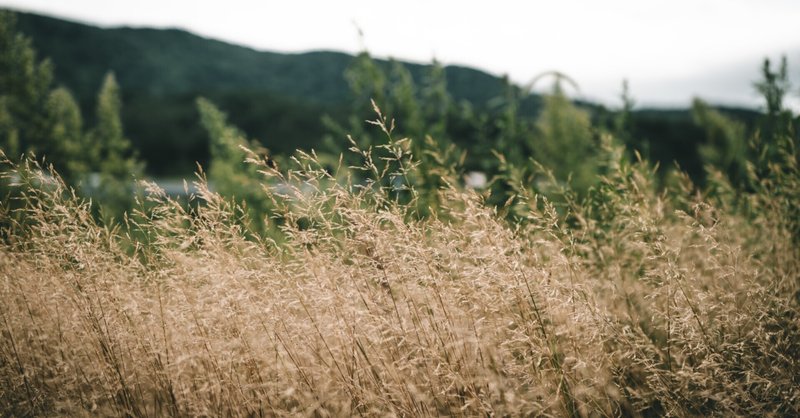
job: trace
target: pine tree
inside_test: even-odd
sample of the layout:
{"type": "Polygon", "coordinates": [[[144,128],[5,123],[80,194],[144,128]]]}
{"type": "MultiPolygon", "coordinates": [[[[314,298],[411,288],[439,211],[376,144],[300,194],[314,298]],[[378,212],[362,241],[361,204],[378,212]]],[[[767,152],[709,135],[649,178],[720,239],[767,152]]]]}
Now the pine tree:
{"type": "Polygon", "coordinates": [[[592,133],[590,118],[587,112],[578,108],[569,100],[564,91],[561,78],[557,76],[550,94],[544,96],[544,107],[536,122],[538,133],[533,152],[534,158],[546,167],[552,170],[557,179],[561,181],[571,180],[573,189],[579,192],[583,192],[596,181],[598,166],[597,154],[598,149],[592,133]]]}
{"type": "Polygon", "coordinates": [[[46,104],[47,116],[51,120],[49,138],[54,145],[54,149],[49,156],[49,160],[54,163],[57,170],[70,184],[78,186],[98,163],[98,150],[83,131],[83,120],[78,104],[70,92],[64,88],[58,88],[50,92],[46,104]]]}
{"type": "Polygon", "coordinates": [[[119,88],[113,73],[108,73],[98,94],[96,113],[96,124],[89,134],[90,153],[96,153],[97,159],[90,155],[87,160],[94,163],[92,168],[100,175],[97,190],[92,190],[92,194],[96,196],[106,210],[107,214],[117,216],[130,207],[133,198],[134,188],[134,180],[140,177],[143,170],[143,165],[137,161],[129,140],[124,135],[120,113],[121,109],[121,102],[119,88]]]}
{"type": "Polygon", "coordinates": [[[743,181],[745,174],[745,163],[747,155],[746,136],[745,126],[741,122],[730,119],[700,99],[694,99],[692,106],[692,116],[695,123],[705,131],[706,143],[700,145],[698,151],[704,163],[716,168],[729,175],[734,182],[743,181]]]}
{"type": "Polygon", "coordinates": [[[796,140],[797,133],[794,124],[793,116],[790,110],[784,108],[784,99],[791,89],[791,85],[788,78],[787,59],[783,56],[778,71],[772,71],[770,59],[765,59],[762,68],[762,79],[754,84],[755,89],[763,96],[766,105],[765,114],[759,124],[759,132],[758,139],[766,145],[765,161],[772,161],[776,156],[778,142],[796,140]]]}
{"type": "MultiPolygon", "coordinates": [[[[259,146],[257,142],[248,140],[243,132],[235,127],[228,124],[226,115],[207,99],[200,98],[196,101],[202,124],[209,136],[210,163],[208,178],[215,190],[223,196],[245,202],[250,211],[251,219],[260,222],[266,217],[271,206],[262,188],[263,177],[258,171],[260,167],[244,162],[250,156],[241,147],[247,147],[263,158],[266,165],[274,167],[274,163],[267,155],[267,150],[259,146]]],[[[262,222],[258,227],[264,227],[262,222]]]]}
{"type": "Polygon", "coordinates": [[[761,71],[763,79],[753,84],[756,90],[761,93],[765,100],[767,115],[774,116],[780,115],[784,111],[783,106],[784,98],[791,88],[788,78],[787,61],[785,55],[781,60],[781,64],[777,72],[773,72],[771,68],[771,63],[768,58],[764,60],[761,71]]]}
{"type": "MultiPolygon", "coordinates": [[[[99,142],[86,135],[83,130],[83,119],[78,104],[70,92],[62,87],[52,89],[53,71],[48,60],[38,61],[30,40],[16,31],[16,19],[13,13],[0,10],[0,147],[13,159],[23,153],[34,154],[54,165],[59,174],[73,186],[79,187],[91,171],[104,171],[100,165],[99,142]]],[[[105,170],[128,170],[132,167],[112,161],[106,164],[105,170]]],[[[117,116],[118,129],[121,133],[121,125],[117,116]]],[[[109,115],[103,119],[114,119],[109,115]]],[[[117,112],[120,104],[116,104],[117,112]]]]}
{"type": "Polygon", "coordinates": [[[613,130],[614,136],[620,140],[624,144],[630,148],[633,144],[634,125],[633,110],[636,103],[630,93],[629,84],[627,80],[623,80],[622,85],[622,91],[619,96],[622,103],[622,107],[616,116],[613,121],[613,130]]]}
{"type": "Polygon", "coordinates": [[[448,131],[448,121],[449,115],[453,106],[453,100],[448,90],[445,70],[439,61],[434,59],[425,76],[420,90],[420,100],[423,114],[425,118],[423,123],[427,130],[427,134],[436,139],[443,141],[447,139],[448,131]]]}
{"type": "Polygon", "coordinates": [[[397,121],[400,135],[408,136],[418,141],[423,138],[426,127],[422,112],[418,99],[417,87],[410,72],[403,63],[391,59],[391,70],[389,79],[388,94],[384,103],[376,102],[387,116],[397,121]]]}
{"type": "Polygon", "coordinates": [[[49,137],[51,121],[47,117],[45,108],[53,78],[52,67],[49,61],[38,61],[30,40],[17,32],[15,15],[8,11],[0,11],[0,147],[13,157],[22,152],[32,151],[38,154],[46,154],[52,151],[54,147],[49,137]]]}

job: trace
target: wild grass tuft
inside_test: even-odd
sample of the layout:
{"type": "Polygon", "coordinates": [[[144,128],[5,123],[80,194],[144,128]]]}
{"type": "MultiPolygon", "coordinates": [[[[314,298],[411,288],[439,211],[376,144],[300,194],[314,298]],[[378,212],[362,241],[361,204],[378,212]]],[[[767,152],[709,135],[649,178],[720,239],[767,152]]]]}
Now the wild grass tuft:
{"type": "Polygon", "coordinates": [[[271,201],[265,223],[272,232],[264,233],[247,220],[248,210],[210,190],[201,171],[196,181],[197,194],[187,206],[149,184],[145,200],[116,227],[103,225],[92,216],[91,205],[79,198],[53,173],[29,160],[21,166],[6,161],[6,182],[13,183],[16,198],[2,208],[2,244],[0,248],[0,409],[8,416],[347,416],[479,416],[800,415],[800,259],[797,242],[798,175],[795,153],[790,152],[764,176],[751,175],[751,192],[731,199],[698,193],[686,178],[678,178],[665,190],[657,189],[647,162],[627,163],[609,144],[605,178],[581,200],[565,189],[557,203],[535,194],[523,182],[505,209],[486,204],[487,196],[460,186],[452,168],[428,167],[427,176],[438,176],[440,187],[422,197],[415,187],[419,166],[407,139],[396,139],[381,114],[376,122],[388,141],[370,150],[354,147],[369,181],[354,182],[351,168],[326,169],[313,154],[298,154],[291,166],[281,170],[250,154],[262,176],[263,194],[271,201]]]}

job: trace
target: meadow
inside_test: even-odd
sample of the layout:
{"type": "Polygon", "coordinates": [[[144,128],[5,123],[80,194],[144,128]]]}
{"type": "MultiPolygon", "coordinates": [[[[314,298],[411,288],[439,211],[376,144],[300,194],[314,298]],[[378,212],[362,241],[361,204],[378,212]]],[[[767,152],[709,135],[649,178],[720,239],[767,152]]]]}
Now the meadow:
{"type": "Polygon", "coordinates": [[[662,188],[655,187],[653,167],[644,161],[628,161],[619,147],[605,147],[607,175],[581,200],[564,187],[558,199],[521,193],[501,207],[486,204],[487,194],[462,187],[453,172],[439,166],[444,186],[435,191],[436,210],[420,216],[420,193],[405,184],[420,168],[405,138],[394,138],[388,121],[378,113],[375,129],[387,134],[384,145],[364,150],[353,147],[365,164],[331,173],[311,154],[298,154],[291,166],[278,170],[251,152],[249,163],[259,168],[277,233],[259,234],[244,216],[248,209],[209,190],[200,171],[194,205],[178,201],[149,184],[137,208],[115,225],[104,224],[93,215],[90,203],[70,190],[57,175],[31,161],[6,163],[6,180],[20,192],[13,208],[4,206],[0,288],[3,339],[0,345],[0,405],[7,416],[203,416],[482,415],[589,416],[796,415],[800,409],[800,315],[797,197],[800,192],[796,155],[788,141],[763,174],[751,166],[751,191],[734,193],[722,174],[713,179],[713,193],[700,193],[684,175],[662,188]],[[351,172],[367,172],[371,181],[352,181],[351,172]]]}
{"type": "Polygon", "coordinates": [[[207,133],[208,168],[200,165],[182,197],[168,194],[144,175],[144,166],[123,127],[121,90],[112,72],[106,75],[96,100],[96,114],[85,127],[80,105],[67,87],[55,85],[51,62],[38,60],[29,39],[15,31],[13,13],[0,11],[0,416],[232,416],[800,416],[800,117],[782,105],[790,90],[785,59],[776,71],[767,59],[756,87],[767,106],[740,120],[700,100],[670,123],[637,131],[644,123],[625,87],[622,108],[613,112],[573,102],[563,88],[573,82],[556,72],[551,92],[539,95],[505,82],[502,93],[481,106],[455,101],[448,91],[446,69],[433,62],[420,85],[402,63],[381,63],[362,52],[343,74],[353,92],[347,118],[302,115],[329,130],[320,147],[275,154],[234,126],[210,100],[197,98],[198,125],[207,133]],[[685,142],[660,141],[642,132],[690,133],[685,142]],[[489,182],[471,187],[465,179],[477,173],[489,182]]]}

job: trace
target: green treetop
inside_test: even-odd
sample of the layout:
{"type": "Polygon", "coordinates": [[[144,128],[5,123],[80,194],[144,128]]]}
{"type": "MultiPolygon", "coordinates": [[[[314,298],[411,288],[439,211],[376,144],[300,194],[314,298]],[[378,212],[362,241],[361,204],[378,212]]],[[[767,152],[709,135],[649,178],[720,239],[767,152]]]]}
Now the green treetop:
{"type": "Polygon", "coordinates": [[[52,150],[52,143],[48,140],[49,134],[48,119],[44,110],[53,78],[51,65],[48,60],[38,62],[30,40],[16,32],[16,20],[13,13],[6,11],[0,11],[0,145],[11,157],[20,152],[31,151],[46,153],[52,150]]]}
{"type": "Polygon", "coordinates": [[[564,91],[561,78],[557,77],[550,94],[544,96],[544,107],[536,122],[539,134],[533,150],[534,158],[547,167],[552,170],[557,179],[563,181],[571,177],[573,188],[578,191],[584,191],[595,181],[598,162],[596,158],[598,149],[593,137],[590,118],[587,112],[578,108],[569,100],[564,91]]]}
{"type": "Polygon", "coordinates": [[[99,187],[94,193],[107,208],[109,212],[118,215],[130,206],[133,197],[134,179],[140,176],[143,170],[142,164],[138,162],[131,148],[130,142],[124,135],[120,114],[121,106],[119,87],[113,74],[109,73],[105,78],[102,86],[98,95],[96,113],[96,124],[89,133],[89,142],[84,150],[89,153],[86,159],[95,171],[99,173],[99,187]]]}

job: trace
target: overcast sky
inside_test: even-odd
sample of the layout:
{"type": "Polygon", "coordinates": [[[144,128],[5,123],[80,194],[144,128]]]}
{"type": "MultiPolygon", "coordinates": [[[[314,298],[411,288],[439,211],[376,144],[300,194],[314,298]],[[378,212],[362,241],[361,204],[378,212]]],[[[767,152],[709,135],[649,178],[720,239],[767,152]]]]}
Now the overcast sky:
{"type": "MultiPolygon", "coordinates": [[[[616,105],[622,79],[627,78],[638,104],[685,106],[696,95],[719,103],[754,105],[758,103],[750,82],[757,78],[761,60],[767,56],[777,59],[787,53],[792,78],[800,81],[800,0],[633,0],[468,1],[418,0],[387,1],[346,0],[328,1],[286,0],[282,1],[72,0],[0,0],[0,5],[106,26],[178,27],[206,36],[265,50],[292,52],[323,49],[357,52],[365,45],[375,56],[427,62],[435,57],[444,63],[473,66],[498,75],[507,74],[520,85],[545,70],[561,70],[576,80],[582,89],[576,96],[616,105]],[[359,39],[357,26],[364,32],[363,41],[359,39]]],[[[795,83],[795,98],[800,87],[795,83]]]]}

